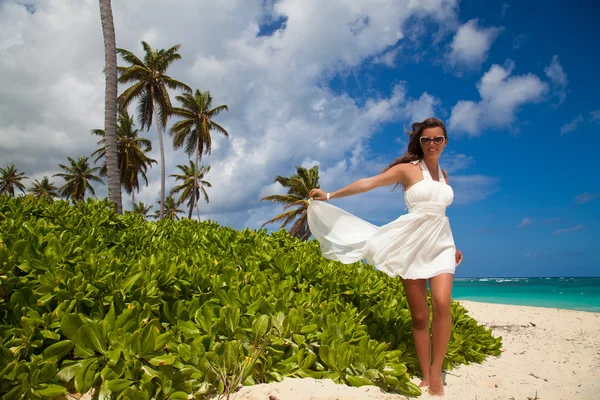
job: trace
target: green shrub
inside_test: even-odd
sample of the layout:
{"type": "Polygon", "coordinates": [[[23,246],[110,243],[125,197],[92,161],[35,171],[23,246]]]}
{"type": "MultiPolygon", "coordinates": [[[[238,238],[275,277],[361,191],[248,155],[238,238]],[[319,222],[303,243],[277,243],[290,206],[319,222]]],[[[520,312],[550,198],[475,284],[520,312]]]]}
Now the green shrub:
{"type": "MultiPolygon", "coordinates": [[[[102,398],[180,399],[234,391],[239,382],[248,385],[296,377],[326,378],[353,386],[372,385],[416,396],[421,390],[408,380],[419,368],[412,340],[410,316],[400,281],[388,277],[365,264],[345,265],[322,258],[317,241],[301,242],[282,231],[269,234],[264,231],[238,231],[212,223],[187,220],[150,222],[135,214],[116,215],[106,200],[92,200],[72,206],[63,201],[52,202],[30,198],[10,199],[3,196],[0,201],[0,389],[6,399],[56,397],[68,390],[84,393],[91,389],[102,398]]],[[[453,331],[445,366],[482,361],[487,354],[499,355],[502,340],[493,338],[490,331],[473,320],[459,304],[452,303],[453,331]]]]}

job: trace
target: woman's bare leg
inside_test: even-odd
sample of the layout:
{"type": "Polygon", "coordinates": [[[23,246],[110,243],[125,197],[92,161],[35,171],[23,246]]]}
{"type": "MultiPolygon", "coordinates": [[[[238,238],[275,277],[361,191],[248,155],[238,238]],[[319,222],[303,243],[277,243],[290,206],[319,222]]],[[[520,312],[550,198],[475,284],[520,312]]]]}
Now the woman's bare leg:
{"type": "Polygon", "coordinates": [[[427,299],[427,291],[426,280],[422,279],[410,280],[412,279],[404,279],[402,280],[412,320],[412,332],[417,354],[423,375],[423,378],[420,386],[429,386],[430,382],[430,346],[429,323],[429,311],[427,299]]]}
{"type": "Polygon", "coordinates": [[[452,324],[451,313],[451,298],[453,278],[453,274],[441,274],[429,279],[431,291],[433,316],[432,322],[433,355],[430,373],[430,382],[429,393],[433,395],[444,395],[443,384],[441,374],[443,362],[446,354],[451,333],[452,324]]]}

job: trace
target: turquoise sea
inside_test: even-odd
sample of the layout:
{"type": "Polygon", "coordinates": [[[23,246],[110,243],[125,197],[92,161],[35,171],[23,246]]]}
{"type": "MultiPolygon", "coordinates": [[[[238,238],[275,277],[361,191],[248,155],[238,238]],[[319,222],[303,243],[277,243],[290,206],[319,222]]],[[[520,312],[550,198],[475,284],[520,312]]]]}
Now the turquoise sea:
{"type": "Polygon", "coordinates": [[[493,303],[532,306],[546,307],[585,311],[600,312],[600,277],[590,278],[576,278],[562,277],[560,278],[455,278],[452,295],[455,300],[468,300],[493,303]]]}

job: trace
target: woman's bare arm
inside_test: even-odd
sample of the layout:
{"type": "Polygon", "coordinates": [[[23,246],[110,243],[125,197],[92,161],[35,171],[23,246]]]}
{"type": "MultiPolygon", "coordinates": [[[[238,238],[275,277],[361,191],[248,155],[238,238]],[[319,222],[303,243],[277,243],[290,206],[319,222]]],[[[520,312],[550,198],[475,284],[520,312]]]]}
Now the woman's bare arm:
{"type": "MultiPolygon", "coordinates": [[[[360,179],[334,192],[330,193],[330,199],[335,198],[340,198],[366,192],[374,189],[378,187],[394,184],[402,181],[405,175],[407,164],[399,164],[380,174],[371,177],[360,179]]],[[[327,200],[326,194],[327,193],[320,189],[314,189],[309,193],[309,197],[319,200],[327,200]]]]}

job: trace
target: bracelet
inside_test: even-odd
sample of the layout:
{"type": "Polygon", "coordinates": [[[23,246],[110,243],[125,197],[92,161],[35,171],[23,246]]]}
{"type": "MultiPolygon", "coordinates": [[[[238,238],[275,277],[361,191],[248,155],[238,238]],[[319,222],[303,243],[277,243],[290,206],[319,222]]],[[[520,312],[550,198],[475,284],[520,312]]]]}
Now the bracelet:
{"type": "Polygon", "coordinates": [[[327,200],[330,200],[330,194],[328,191],[327,196],[327,200]]]}

